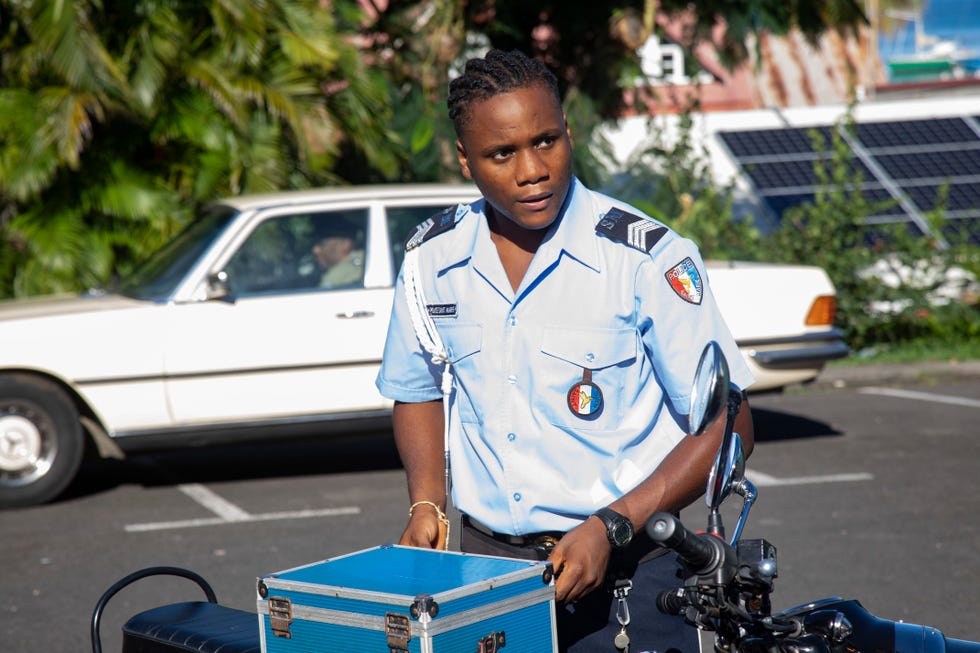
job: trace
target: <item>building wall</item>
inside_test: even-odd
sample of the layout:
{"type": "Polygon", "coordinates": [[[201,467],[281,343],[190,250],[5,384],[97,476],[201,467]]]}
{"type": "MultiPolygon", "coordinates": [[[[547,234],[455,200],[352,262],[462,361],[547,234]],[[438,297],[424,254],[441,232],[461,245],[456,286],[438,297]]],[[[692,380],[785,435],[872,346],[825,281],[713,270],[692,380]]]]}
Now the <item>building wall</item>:
{"type": "MultiPolygon", "coordinates": [[[[800,32],[794,30],[784,37],[767,34],[748,44],[752,59],[734,70],[728,70],[720,63],[712,45],[706,42],[693,49],[700,66],[711,74],[713,81],[698,84],[656,83],[642,86],[629,94],[629,99],[637,99],[651,113],[678,112],[689,108],[696,98],[702,111],[724,111],[778,107],[782,108],[847,103],[856,98],[861,99],[884,81],[885,75],[867,30],[861,30],[856,37],[830,32],[811,45],[800,32]]],[[[662,26],[666,34],[681,37],[683,27],[667,23],[662,26]]]]}

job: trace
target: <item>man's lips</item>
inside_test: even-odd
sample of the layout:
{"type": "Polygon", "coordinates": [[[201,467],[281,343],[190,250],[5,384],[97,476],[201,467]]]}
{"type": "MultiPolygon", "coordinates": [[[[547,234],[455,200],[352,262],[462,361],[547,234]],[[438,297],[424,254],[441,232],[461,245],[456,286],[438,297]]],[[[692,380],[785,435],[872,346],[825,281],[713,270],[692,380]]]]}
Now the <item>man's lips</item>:
{"type": "Polygon", "coordinates": [[[545,208],[548,204],[553,195],[552,193],[542,193],[519,200],[519,204],[532,210],[545,208]]]}

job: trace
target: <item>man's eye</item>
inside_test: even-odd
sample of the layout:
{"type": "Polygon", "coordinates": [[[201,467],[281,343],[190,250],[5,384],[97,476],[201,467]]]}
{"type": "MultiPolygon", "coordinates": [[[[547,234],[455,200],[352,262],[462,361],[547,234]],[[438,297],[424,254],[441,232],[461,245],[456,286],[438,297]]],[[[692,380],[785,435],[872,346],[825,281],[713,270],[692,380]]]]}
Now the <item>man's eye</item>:
{"type": "Polygon", "coordinates": [[[495,160],[504,160],[511,156],[512,152],[508,151],[498,151],[491,154],[491,158],[495,160]]]}
{"type": "Polygon", "coordinates": [[[541,138],[538,142],[538,147],[542,147],[546,148],[549,147],[555,143],[557,139],[554,137],[548,136],[550,137],[545,137],[541,138]]]}

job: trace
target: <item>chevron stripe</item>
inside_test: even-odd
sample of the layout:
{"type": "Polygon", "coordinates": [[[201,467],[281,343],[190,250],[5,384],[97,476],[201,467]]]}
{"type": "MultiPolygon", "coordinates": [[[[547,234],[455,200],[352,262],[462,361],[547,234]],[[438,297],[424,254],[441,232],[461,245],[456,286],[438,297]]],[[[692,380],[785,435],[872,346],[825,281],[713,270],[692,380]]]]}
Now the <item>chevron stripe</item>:
{"type": "Polygon", "coordinates": [[[644,220],[635,222],[629,225],[628,230],[628,241],[631,246],[648,252],[652,244],[648,245],[647,240],[648,234],[661,228],[657,224],[644,220]]]}
{"type": "Polygon", "coordinates": [[[418,225],[414,233],[406,243],[405,248],[407,250],[411,250],[424,242],[426,234],[431,230],[435,223],[431,217],[418,225]]]}

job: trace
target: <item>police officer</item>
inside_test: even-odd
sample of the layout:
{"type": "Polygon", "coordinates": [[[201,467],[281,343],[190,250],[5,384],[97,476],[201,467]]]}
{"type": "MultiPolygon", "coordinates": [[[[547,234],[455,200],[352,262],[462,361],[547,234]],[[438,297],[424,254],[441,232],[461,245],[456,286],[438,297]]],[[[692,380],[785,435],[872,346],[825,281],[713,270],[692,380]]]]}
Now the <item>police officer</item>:
{"type": "MultiPolygon", "coordinates": [[[[715,304],[696,246],[630,206],[586,188],[572,174],[571,139],[554,76],[541,63],[518,52],[495,51],[467,62],[464,73],[450,84],[448,103],[457,136],[456,148],[463,176],[474,181],[484,198],[449,209],[420,226],[407,245],[409,250],[397,283],[391,323],[377,386],[394,401],[394,433],[407,478],[411,509],[401,545],[441,547],[446,528],[445,445],[451,462],[453,503],[462,512],[461,549],[469,552],[550,560],[555,567],[560,649],[571,651],[697,650],[697,633],[677,618],[658,615],[653,600],[662,589],[678,584],[675,562],[652,545],[641,529],[653,511],[678,511],[701,494],[721,437],[721,423],[699,437],[686,436],[690,386],[701,350],[709,340],[719,341],[731,367],[733,383],[744,390],[753,380],[715,304]],[[631,607],[633,618],[623,625],[623,609],[631,607]]],[[[735,427],[751,452],[753,437],[747,402],[743,402],[735,427]]]]}

